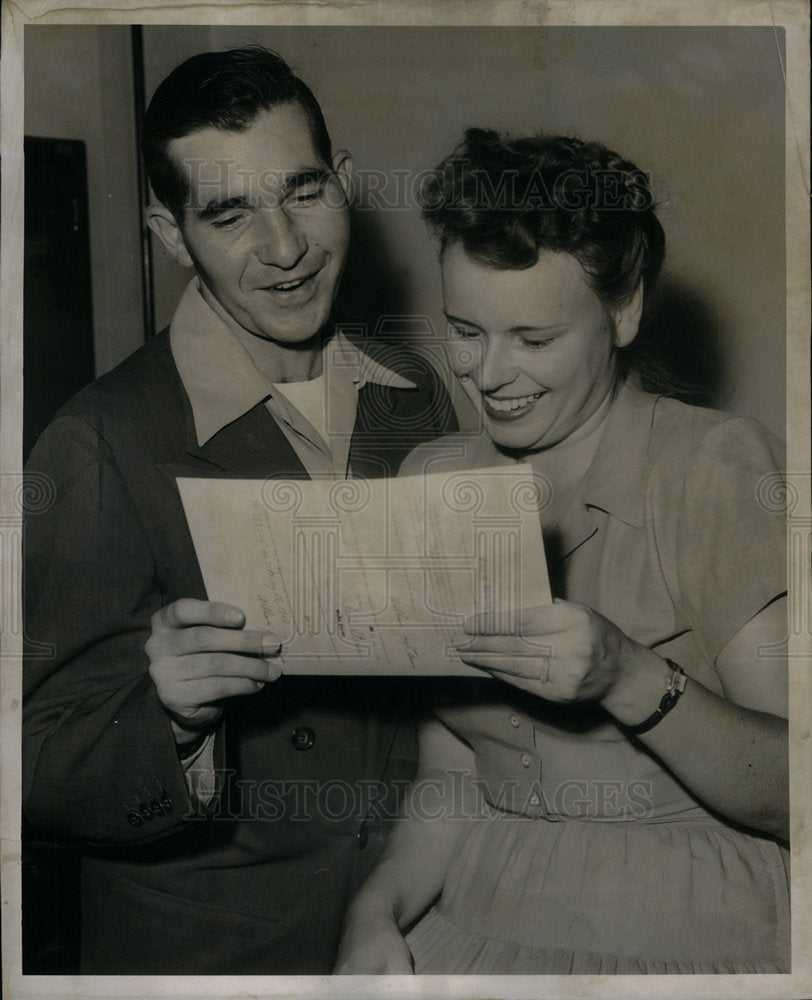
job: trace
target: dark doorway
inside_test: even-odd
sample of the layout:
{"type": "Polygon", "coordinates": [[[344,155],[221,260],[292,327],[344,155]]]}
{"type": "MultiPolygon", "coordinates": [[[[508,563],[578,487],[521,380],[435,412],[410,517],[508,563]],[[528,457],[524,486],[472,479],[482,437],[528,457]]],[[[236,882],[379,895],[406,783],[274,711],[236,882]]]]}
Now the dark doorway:
{"type": "Polygon", "coordinates": [[[28,456],[37,437],[68,398],[94,378],[93,324],[85,147],[82,141],[25,137],[24,342],[24,459],[28,456]]]}

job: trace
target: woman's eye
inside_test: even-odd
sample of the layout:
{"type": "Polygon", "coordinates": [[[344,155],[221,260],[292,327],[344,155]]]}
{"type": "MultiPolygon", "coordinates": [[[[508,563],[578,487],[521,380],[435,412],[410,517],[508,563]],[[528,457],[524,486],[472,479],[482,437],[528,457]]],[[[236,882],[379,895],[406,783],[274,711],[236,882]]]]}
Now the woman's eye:
{"type": "Polygon", "coordinates": [[[479,336],[479,331],[468,328],[460,327],[453,325],[452,324],[451,329],[454,335],[461,338],[475,338],[479,336]]]}
{"type": "Polygon", "coordinates": [[[533,349],[541,349],[546,347],[553,343],[556,338],[554,336],[537,340],[524,340],[525,345],[533,349]]]}

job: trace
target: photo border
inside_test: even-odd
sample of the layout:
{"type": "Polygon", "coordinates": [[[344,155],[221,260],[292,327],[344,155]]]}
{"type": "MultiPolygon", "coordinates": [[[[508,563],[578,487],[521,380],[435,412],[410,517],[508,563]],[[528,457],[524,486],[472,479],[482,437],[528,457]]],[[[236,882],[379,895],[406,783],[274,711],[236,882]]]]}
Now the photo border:
{"type": "Polygon", "coordinates": [[[92,0],[7,2],[3,4],[0,91],[2,174],[0,277],[0,533],[0,612],[6,627],[0,635],[0,762],[2,865],[3,988],[9,998],[194,997],[228,998],[259,995],[273,997],[531,997],[688,997],[739,1000],[746,997],[788,1000],[812,996],[812,873],[809,838],[812,825],[812,758],[809,748],[812,725],[812,600],[808,561],[812,536],[810,501],[810,398],[809,87],[809,8],[804,0],[713,0],[477,0],[372,0],[349,5],[318,2],[233,4],[168,2],[150,8],[129,0],[105,8],[92,0]],[[473,25],[490,26],[770,26],[786,29],[787,419],[788,490],[795,503],[789,518],[791,600],[790,693],[792,912],[792,972],[786,975],[389,977],[182,977],[22,976],[21,971],[20,800],[21,600],[22,395],[23,289],[23,32],[25,24],[61,24],[390,26],[473,25]]]}

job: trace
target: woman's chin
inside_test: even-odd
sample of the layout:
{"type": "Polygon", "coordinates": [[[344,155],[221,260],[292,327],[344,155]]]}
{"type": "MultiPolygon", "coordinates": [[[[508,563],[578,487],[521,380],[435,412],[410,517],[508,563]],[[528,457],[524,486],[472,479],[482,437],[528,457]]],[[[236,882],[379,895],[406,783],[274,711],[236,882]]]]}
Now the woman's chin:
{"type": "Polygon", "coordinates": [[[534,434],[507,431],[501,426],[494,427],[492,422],[486,422],[486,431],[494,443],[501,449],[519,452],[527,452],[535,450],[543,446],[539,444],[538,436],[534,434]]]}

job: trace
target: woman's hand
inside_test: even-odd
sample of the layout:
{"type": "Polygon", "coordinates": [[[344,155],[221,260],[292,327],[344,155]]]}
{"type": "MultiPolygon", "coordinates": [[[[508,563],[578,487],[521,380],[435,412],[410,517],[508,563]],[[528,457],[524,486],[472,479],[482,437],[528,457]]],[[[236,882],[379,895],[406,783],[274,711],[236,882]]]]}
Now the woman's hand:
{"type": "Polygon", "coordinates": [[[593,610],[581,604],[557,600],[553,604],[524,609],[519,612],[515,632],[507,633],[503,628],[504,615],[483,614],[469,620],[465,627],[473,639],[457,650],[465,663],[488,671],[495,677],[531,693],[556,702],[601,701],[616,691],[625,682],[642,647],[628,637],[611,622],[593,610]]]}
{"type": "MultiPolygon", "coordinates": [[[[772,602],[748,622],[719,653],[715,666],[726,693],[722,697],[691,678],[676,709],[640,738],[702,802],[733,821],[784,839],[788,837],[786,659],[764,656],[762,650],[778,650],[786,636],[787,620],[786,600],[772,602]]],[[[609,621],[588,607],[560,600],[551,605],[522,610],[510,635],[498,627],[497,616],[482,615],[470,621],[471,641],[459,650],[464,661],[514,685],[553,702],[598,701],[620,723],[631,727],[647,719],[660,703],[671,668],[656,652],[631,639],[609,621]]]]}
{"type": "Polygon", "coordinates": [[[413,975],[412,956],[396,922],[389,913],[376,911],[363,914],[350,914],[340,945],[334,974],[365,975],[413,975]]]}

